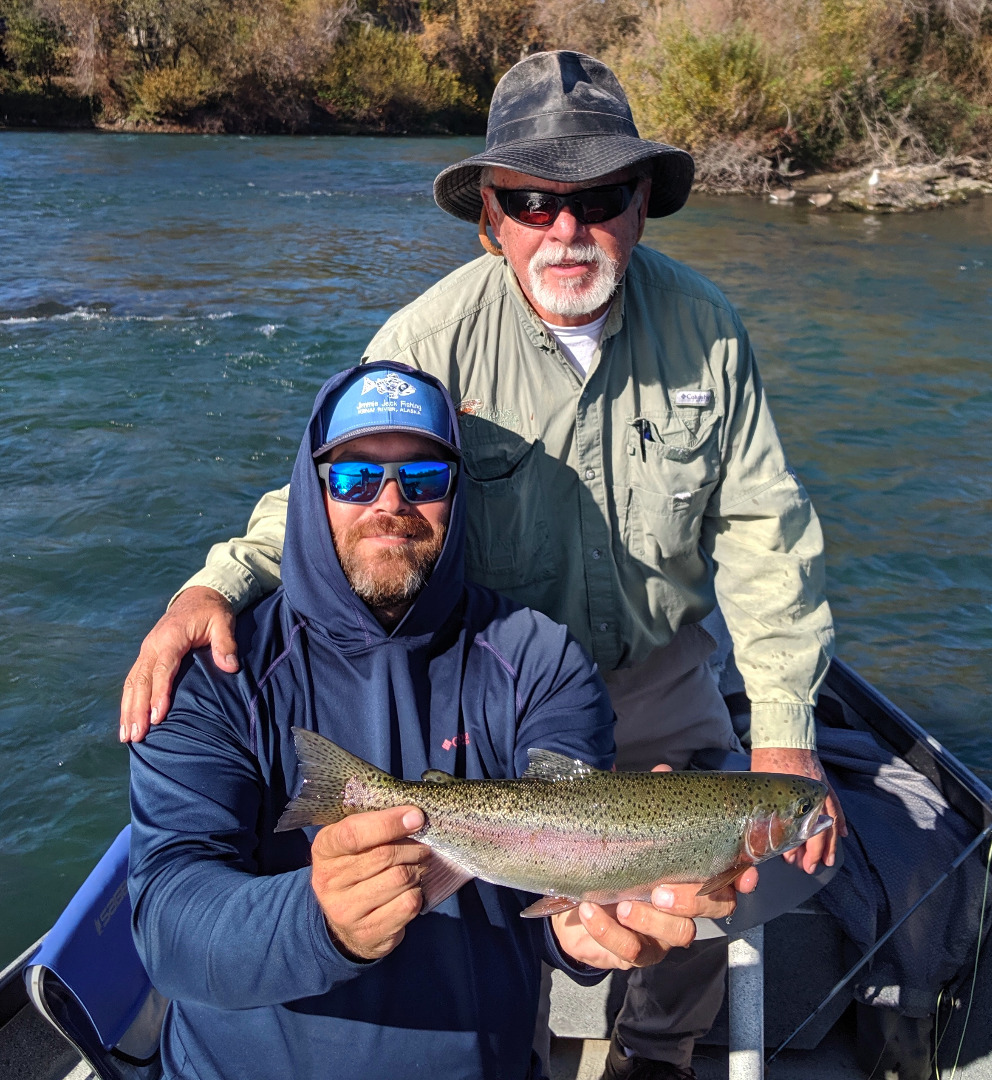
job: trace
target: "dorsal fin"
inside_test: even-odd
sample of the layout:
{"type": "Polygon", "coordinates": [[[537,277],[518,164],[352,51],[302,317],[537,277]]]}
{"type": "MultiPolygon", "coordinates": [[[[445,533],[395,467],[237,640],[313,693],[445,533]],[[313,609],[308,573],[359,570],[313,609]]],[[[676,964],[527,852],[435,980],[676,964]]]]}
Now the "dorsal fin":
{"type": "Polygon", "coordinates": [[[551,781],[568,780],[595,775],[601,771],[577,759],[573,759],[553,751],[531,747],[528,751],[529,766],[524,774],[524,778],[551,781]]]}
{"type": "Polygon", "coordinates": [[[438,783],[457,783],[460,779],[440,769],[428,769],[422,773],[421,780],[425,782],[438,783]]]}

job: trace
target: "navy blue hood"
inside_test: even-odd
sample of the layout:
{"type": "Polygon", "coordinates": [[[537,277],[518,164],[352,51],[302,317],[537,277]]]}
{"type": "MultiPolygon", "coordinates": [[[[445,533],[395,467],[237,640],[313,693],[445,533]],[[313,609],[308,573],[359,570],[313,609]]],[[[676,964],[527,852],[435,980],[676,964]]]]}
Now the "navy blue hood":
{"type": "Polygon", "coordinates": [[[397,627],[388,633],[361,599],[354,593],[341,568],[332,541],[324,504],[322,488],[313,456],[320,439],[319,413],[325,400],[357,371],[391,370],[416,376],[440,388],[449,409],[454,443],[460,448],[460,437],[454,404],[442,383],[430,375],[397,362],[383,361],[349,369],[330,378],[319,391],[292,473],[282,565],[282,583],[291,607],[316,629],[322,629],[343,651],[365,648],[388,639],[406,638],[412,641],[438,632],[461,600],[464,581],[465,516],[461,473],[456,479],[450,518],[444,546],[431,578],[397,627]]]}

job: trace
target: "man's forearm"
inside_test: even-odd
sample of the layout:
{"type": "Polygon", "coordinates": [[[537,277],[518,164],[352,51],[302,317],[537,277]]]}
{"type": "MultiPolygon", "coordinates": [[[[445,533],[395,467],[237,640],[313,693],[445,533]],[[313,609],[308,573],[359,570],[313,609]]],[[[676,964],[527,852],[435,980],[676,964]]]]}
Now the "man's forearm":
{"type": "Polygon", "coordinates": [[[280,583],[280,569],[289,489],[287,485],[263,496],[252,513],[245,536],[213,545],[208,554],[205,566],[186,582],[171,600],[170,605],[181,592],[193,586],[210,587],[228,599],[236,613],[255,600],[277,588],[280,583]]]}

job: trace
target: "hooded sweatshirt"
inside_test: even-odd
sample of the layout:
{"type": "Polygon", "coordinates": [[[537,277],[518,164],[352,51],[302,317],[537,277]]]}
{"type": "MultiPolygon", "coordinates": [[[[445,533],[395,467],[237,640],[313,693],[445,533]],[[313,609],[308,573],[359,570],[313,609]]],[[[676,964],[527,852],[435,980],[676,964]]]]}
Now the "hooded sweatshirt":
{"type": "MultiPolygon", "coordinates": [[[[274,826],[299,783],[291,727],[310,728],[398,778],[417,779],[429,768],[468,778],[519,778],[527,768],[527,748],[540,746],[608,769],[613,749],[612,710],[596,668],[567,631],[544,616],[463,579],[464,500],[456,485],[444,548],[429,581],[395,630],[386,631],[352,590],[336,558],[314,462],[320,407],[346,376],[329,379],[320,392],[292,474],[281,589],[239,616],[236,634],[242,668],[235,676],[218,671],[205,648],[187,659],[167,718],[131,749],[132,836],[129,879],[135,940],[153,984],[171,1000],[161,1042],[165,1076],[214,1080],[382,1080],[540,1077],[543,1071],[531,1050],[542,958],[586,983],[602,976],[562,956],[547,921],[519,918],[534,896],[472,880],[431,912],[414,917],[397,947],[380,961],[358,962],[337,951],[310,883],[310,844],[318,828],[275,834],[274,826]]],[[[455,444],[459,427],[447,394],[455,444]]],[[[377,366],[402,372],[411,370],[395,363],[377,366]]]]}

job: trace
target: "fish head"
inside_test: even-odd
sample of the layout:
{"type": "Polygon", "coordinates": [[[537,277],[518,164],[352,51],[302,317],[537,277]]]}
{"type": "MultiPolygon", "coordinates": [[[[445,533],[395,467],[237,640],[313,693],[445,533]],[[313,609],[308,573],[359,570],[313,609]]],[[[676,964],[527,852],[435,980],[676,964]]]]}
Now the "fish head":
{"type": "Polygon", "coordinates": [[[806,777],[769,774],[767,788],[756,802],[744,834],[744,847],[748,856],[756,863],[798,847],[833,824],[833,818],[821,812],[828,793],[827,784],[806,777]]]}

